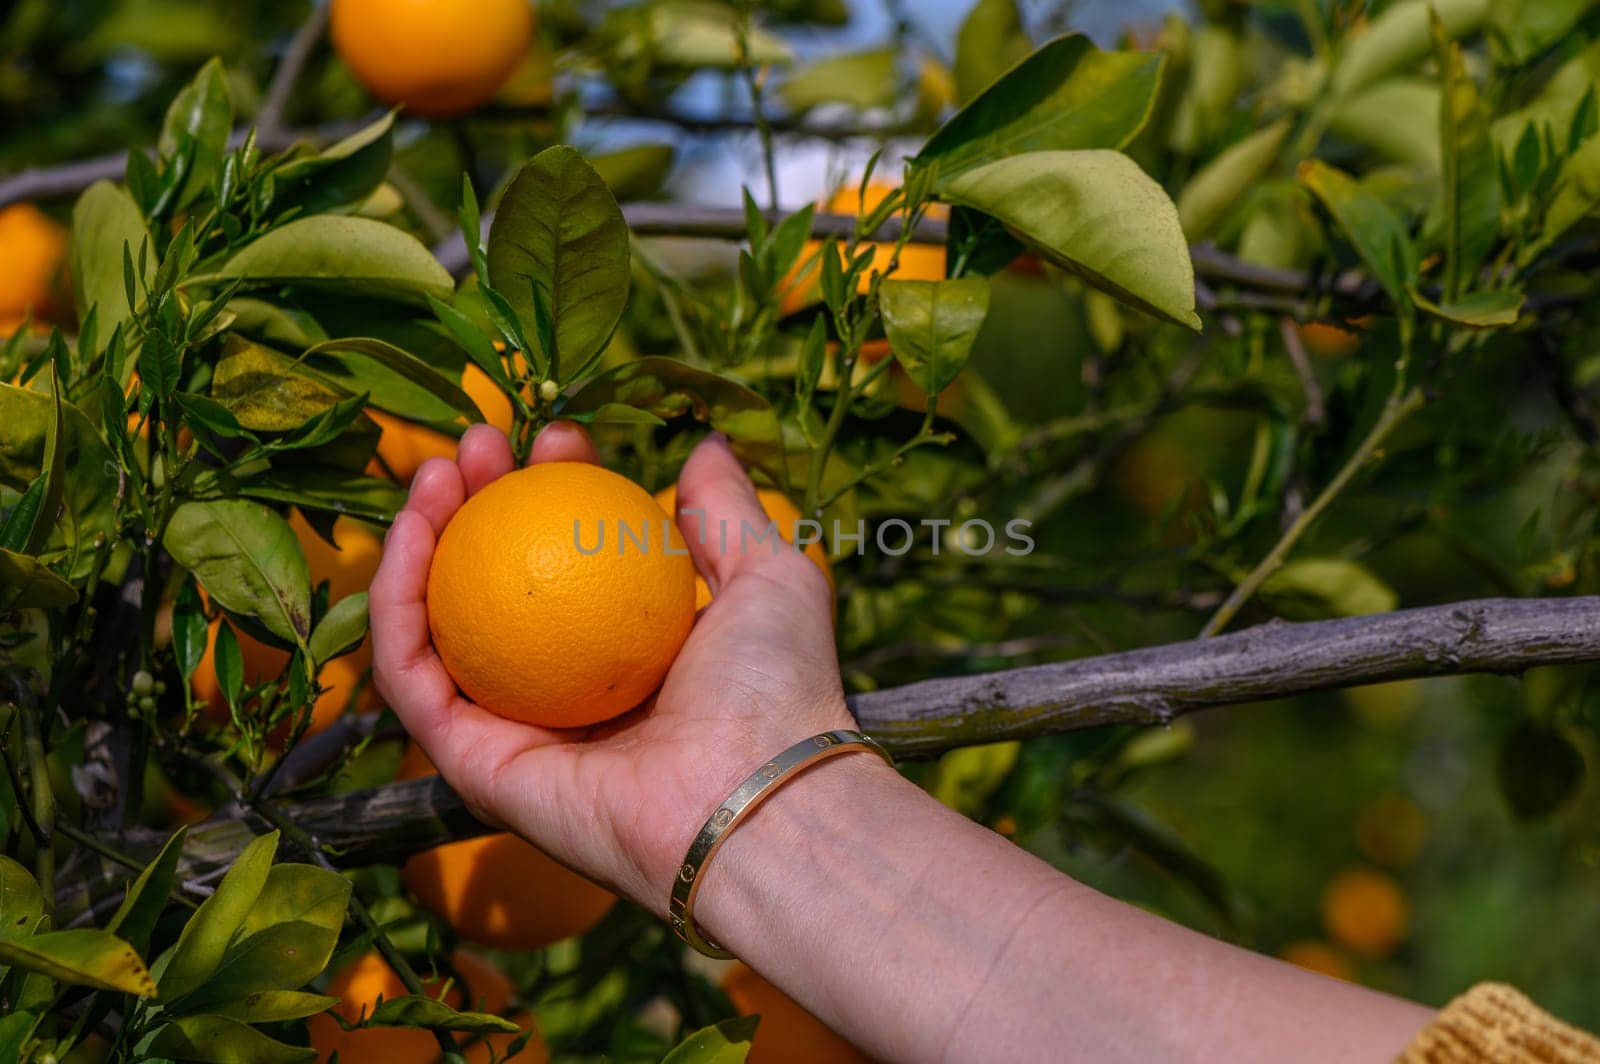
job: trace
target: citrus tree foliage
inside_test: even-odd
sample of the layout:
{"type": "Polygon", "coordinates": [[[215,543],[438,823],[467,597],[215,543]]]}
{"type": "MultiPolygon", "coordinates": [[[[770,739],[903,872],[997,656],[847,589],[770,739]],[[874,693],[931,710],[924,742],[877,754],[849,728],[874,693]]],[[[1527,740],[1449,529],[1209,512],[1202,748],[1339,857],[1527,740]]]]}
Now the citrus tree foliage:
{"type": "MultiPolygon", "coordinates": [[[[775,70],[773,100],[793,116],[885,111],[920,148],[868,169],[854,227],[816,235],[813,208],[775,217],[747,191],[736,263],[708,276],[683,274],[631,235],[621,202],[654,196],[672,154],[664,145],[589,155],[565,143],[556,111],[496,145],[509,164],[443,182],[465,252],[459,277],[440,262],[447,242],[401,188],[404,117],[386,113],[321,146],[262,147],[225,66],[212,60],[175,93],[149,149],[76,198],[70,252],[75,329],[14,335],[0,350],[0,604],[5,649],[0,891],[0,1059],[57,1059],[95,1030],[114,1031],[116,1059],[309,1060],[300,1021],[331,1004],[314,989],[330,962],[372,948],[424,958],[447,932],[417,913],[383,869],[344,875],[292,826],[293,800],[350,785],[340,770],[367,746],[277,787],[308,727],[325,668],[366,636],[366,598],[313,587],[290,509],[327,537],[339,515],[389,522],[405,491],[377,457],[378,412],[455,436],[486,416],[462,385],[473,366],[504,393],[519,456],[546,423],[581,422],[648,488],[664,487],[703,429],[722,431],[761,478],[828,519],[1027,517],[1040,529],[1038,555],[895,553],[876,545],[842,565],[840,643],[855,688],[1105,643],[1220,630],[1239,616],[1325,617],[1392,610],[1400,596],[1366,559],[1404,535],[1454,542],[1495,591],[1593,591],[1594,419],[1589,264],[1600,189],[1600,133],[1588,4],[1397,0],[1370,11],[1228,7],[1195,26],[1171,20],[1152,44],[1105,50],[1079,35],[1030,37],[1012,0],[980,0],[961,28],[950,67],[917,43],[796,62],[783,25],[839,17],[829,4],[776,4],[764,22],[721,5],[663,0],[595,14],[550,4],[544,43],[641,112],[695,71],[775,70]],[[183,831],[131,867],[118,905],[58,890],[58,855],[115,833],[151,766],[290,834],[259,834],[220,880],[189,890],[178,875],[183,831]],[[1230,410],[1216,447],[1241,459],[1131,489],[1137,521],[1096,516],[1109,469],[1152,457],[1143,442],[1164,416],[1230,410]],[[1523,503],[1515,544],[1465,545],[1463,514],[1534,469],[1580,487],[1549,510],[1523,503]],[[1321,319],[1362,338],[1360,357],[1313,365],[1300,324],[1321,319]],[[1513,429],[1495,395],[1537,374],[1552,387],[1539,421],[1513,429]],[[1066,309],[1051,325],[1017,328],[1016,278],[1044,284],[1066,309]],[[209,714],[190,687],[215,621],[214,668],[227,713],[209,714]],[[89,801],[107,735],[123,762],[115,808],[89,801]],[[908,247],[943,238],[945,276],[896,276],[908,247]],[[246,675],[240,635],[282,650],[288,664],[265,681],[246,675]],[[1036,367],[1071,344],[1083,379],[1036,367]],[[821,299],[796,309],[784,297],[807,283],[821,299]]],[[[1003,800],[1013,831],[1050,829],[1075,846],[1134,852],[1164,868],[1227,927],[1241,919],[1228,882],[1117,793],[1128,780],[1183,753],[1184,733],[1112,732],[1091,742],[972,748],[922,773],[934,794],[976,816],[1003,800]]],[[[684,1020],[672,1061],[741,1060],[750,1038],[650,920],[624,912],[536,977],[558,990],[571,1046],[656,1059],[677,1040],[626,1021],[651,995],[668,994],[684,1020]]],[[[1548,814],[1583,783],[1575,696],[1555,695],[1515,733],[1501,771],[1519,814],[1548,814]]],[[[516,1026],[415,993],[364,1021],[483,1036],[516,1026]]],[[[131,15],[96,32],[193,68],[180,40],[143,39],[131,15]]],[[[202,52],[240,50],[202,18],[202,52]]]]}

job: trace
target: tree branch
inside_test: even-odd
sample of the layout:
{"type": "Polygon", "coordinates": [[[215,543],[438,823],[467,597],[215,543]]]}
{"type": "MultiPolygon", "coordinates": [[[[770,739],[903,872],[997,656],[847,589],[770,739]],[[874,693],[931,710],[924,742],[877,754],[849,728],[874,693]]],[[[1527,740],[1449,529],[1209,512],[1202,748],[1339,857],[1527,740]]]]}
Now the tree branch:
{"type": "MultiPolygon", "coordinates": [[[[1025,739],[1099,726],[1164,724],[1195,710],[1406,678],[1473,673],[1515,674],[1539,666],[1600,661],[1600,600],[1599,596],[1558,599],[1489,599],[1338,620],[1295,624],[1276,622],[1218,637],[972,676],[936,679],[854,696],[850,706],[863,727],[901,758],[927,758],[952,748],[997,741],[1025,739]]],[[[459,797],[437,776],[302,802],[285,810],[342,867],[398,862],[427,848],[491,830],[474,820],[459,797]]],[[[269,828],[253,811],[235,806],[190,829],[181,876],[184,881],[203,879],[230,863],[250,837],[269,828]]],[[[103,917],[121,901],[126,872],[108,861],[96,868],[82,861],[56,894],[61,912],[103,917]]],[[[104,842],[143,861],[154,855],[165,837],[142,828],[104,842]]]]}
{"type": "Polygon", "coordinates": [[[276,70],[257,118],[258,138],[277,136],[283,131],[291,97],[309,60],[326,32],[329,18],[329,5],[315,4],[311,13],[296,32],[276,70]]]}

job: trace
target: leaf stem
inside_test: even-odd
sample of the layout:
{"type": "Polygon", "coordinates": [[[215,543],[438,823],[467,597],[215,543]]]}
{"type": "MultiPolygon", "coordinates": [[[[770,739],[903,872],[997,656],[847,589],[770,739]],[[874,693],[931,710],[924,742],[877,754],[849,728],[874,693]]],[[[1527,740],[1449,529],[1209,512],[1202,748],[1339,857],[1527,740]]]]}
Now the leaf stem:
{"type": "Polygon", "coordinates": [[[1421,407],[1424,397],[1421,387],[1413,386],[1409,391],[1389,398],[1374,425],[1332,480],[1290,526],[1271,550],[1237,586],[1202,629],[1201,638],[1218,635],[1285,560],[1306,533],[1381,448],[1392,432],[1412,413],[1421,407]]]}

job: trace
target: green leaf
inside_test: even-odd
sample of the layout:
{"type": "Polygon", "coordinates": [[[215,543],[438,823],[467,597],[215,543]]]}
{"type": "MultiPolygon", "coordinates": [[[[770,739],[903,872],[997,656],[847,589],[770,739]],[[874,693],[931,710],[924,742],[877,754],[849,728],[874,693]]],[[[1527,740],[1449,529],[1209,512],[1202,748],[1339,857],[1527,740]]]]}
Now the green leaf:
{"type": "Polygon", "coordinates": [[[308,650],[313,661],[320,664],[357,649],[367,634],[369,621],[367,592],[358,592],[346,596],[333,605],[314,630],[308,643],[308,650]]]}
{"type": "Polygon", "coordinates": [[[1413,289],[1412,298],[1417,308],[1427,315],[1450,324],[1473,329],[1492,329],[1510,326],[1516,323],[1525,298],[1521,291],[1509,290],[1484,291],[1470,294],[1452,302],[1435,303],[1413,289]]]}
{"type": "Polygon", "coordinates": [[[1115,151],[1046,151],[1000,160],[956,177],[941,191],[941,199],[976,209],[1001,221],[1009,231],[1043,256],[1117,298],[1161,318],[1198,331],[1193,271],[1176,208],[1162,189],[1129,158],[1115,151]]]}
{"type": "Polygon", "coordinates": [[[141,389],[148,392],[154,397],[164,399],[170,396],[178,386],[181,367],[179,351],[161,330],[147,333],[138,358],[141,389]]]}
{"type": "Polygon", "coordinates": [[[627,302],[630,278],[630,252],[627,226],[610,190],[584,158],[571,147],[557,146],[542,151],[523,167],[504,195],[491,227],[487,250],[490,278],[495,289],[506,297],[527,334],[537,323],[536,285],[542,294],[552,322],[555,350],[543,352],[550,377],[563,381],[557,367],[578,368],[599,352],[611,336],[627,302]]]}
{"type": "Polygon", "coordinates": [[[277,468],[239,483],[238,490],[241,495],[273,502],[291,503],[302,508],[333,514],[348,514],[388,525],[405,502],[406,490],[391,480],[341,472],[337,470],[311,467],[277,468]]]}
{"type": "Polygon", "coordinates": [[[222,438],[255,438],[254,434],[242,426],[234,413],[221,403],[207,396],[192,393],[176,392],[172,397],[185,417],[187,424],[191,429],[203,428],[222,438]]]}
{"type": "Polygon", "coordinates": [[[169,159],[181,151],[189,153],[183,185],[172,205],[175,210],[184,208],[208,190],[225,153],[234,118],[224,70],[220,59],[212,58],[176,96],[167,111],[158,144],[161,154],[169,159]]]}
{"type": "Polygon", "coordinates": [[[619,202],[633,202],[657,197],[670,174],[676,158],[676,149],[668,144],[642,144],[610,152],[591,155],[588,160],[619,202]]]}
{"type": "Polygon", "coordinates": [[[1594,5],[1595,0],[1489,0],[1489,38],[1503,51],[1503,57],[1510,65],[1517,66],[1536,58],[1553,45],[1562,40],[1594,5]]]}
{"type": "Polygon", "coordinates": [[[190,577],[182,582],[174,604],[172,636],[175,658],[185,681],[190,678],[203,658],[206,647],[208,624],[204,612],[203,603],[194,580],[190,577]]]}
{"type": "Polygon", "coordinates": [[[363,1026],[411,1027],[482,1034],[518,1033],[520,1028],[510,1020],[483,1013],[457,1011],[441,1001],[424,996],[404,995],[383,1001],[376,1006],[363,1026]]]}
{"type": "Polygon", "coordinates": [[[1418,261],[1416,249],[1401,219],[1384,203],[1347,174],[1319,160],[1309,160],[1301,164],[1298,174],[1301,183],[1311,191],[1329,212],[1345,239],[1352,245],[1367,267],[1397,306],[1408,305],[1406,290],[1415,280],[1418,261]]]}
{"type": "Polygon", "coordinates": [[[473,422],[481,422],[483,418],[475,403],[461,387],[420,359],[392,344],[374,338],[345,338],[330,340],[307,349],[303,357],[306,364],[351,394],[367,393],[371,405],[418,420],[443,421],[464,417],[473,422]]]}
{"type": "Polygon", "coordinates": [[[1438,14],[1450,39],[1465,37],[1481,26],[1488,14],[1489,0],[1399,0],[1384,9],[1381,14],[1349,33],[1330,79],[1330,90],[1339,97],[1371,85],[1393,74],[1413,70],[1433,49],[1433,41],[1430,26],[1430,9],[1438,14]]]}
{"type": "Polygon", "coordinates": [[[1371,149],[1385,159],[1431,171],[1437,170],[1440,164],[1440,141],[1437,133],[1440,95],[1439,84],[1433,79],[1402,75],[1388,78],[1333,102],[1329,119],[1329,132],[1337,137],[1371,149]]]}
{"type": "Polygon", "coordinates": [[[213,650],[214,658],[214,670],[221,690],[230,710],[237,710],[243,687],[243,666],[242,653],[237,636],[231,624],[223,620],[218,627],[213,650]]]}
{"type": "Polygon", "coordinates": [[[929,793],[947,806],[970,817],[981,814],[987,801],[1003,783],[1017,762],[1021,744],[1017,742],[1001,742],[968,747],[950,751],[941,756],[926,784],[929,793]]]}
{"type": "Polygon", "coordinates": [[[331,957],[344,922],[353,884],[346,877],[310,865],[289,863],[272,867],[225,953],[204,982],[185,997],[169,999],[175,1012],[209,1012],[214,1004],[245,998],[260,991],[299,989],[323,971],[331,957]]]}
{"type": "Polygon", "coordinates": [[[665,421],[649,411],[620,403],[607,403],[592,412],[565,415],[565,419],[584,424],[637,424],[661,427],[666,425],[665,421]]]}
{"type": "Polygon", "coordinates": [[[1052,40],[1017,65],[936,131],[913,163],[934,168],[933,185],[937,192],[967,172],[1021,153],[1124,147],[1148,120],[1159,86],[1164,58],[1157,53],[1101,52],[1083,36],[1073,35],[1052,40]]]}
{"type": "Polygon", "coordinates": [[[990,283],[986,277],[968,277],[939,281],[888,279],[880,288],[880,307],[886,332],[895,357],[912,381],[931,397],[950,385],[966,364],[989,309],[990,283]]]}
{"type": "Polygon", "coordinates": [[[1294,126],[1293,119],[1285,118],[1245,137],[1219,154],[1183,186],[1176,203],[1179,218],[1185,237],[1192,242],[1203,239],[1220,223],[1275,166],[1294,126]]]}
{"type": "Polygon", "coordinates": [[[107,933],[118,933],[137,949],[142,950],[147,947],[157,921],[165,908],[175,880],[177,866],[187,834],[187,828],[180,828],[169,839],[162,849],[129,886],[125,898],[106,926],[107,933]]]}
{"type": "Polygon", "coordinates": [[[191,571],[214,600],[233,614],[257,620],[268,632],[291,645],[303,645],[310,632],[310,584],[305,556],[291,528],[279,514],[258,503],[242,499],[184,502],[172,515],[162,543],[174,560],[191,571]]]}
{"type": "Polygon", "coordinates": [[[211,1005],[207,1014],[253,1024],[288,1021],[306,1018],[325,1011],[338,1004],[339,998],[292,990],[268,990],[256,992],[235,1000],[211,1005]]]}
{"type": "Polygon", "coordinates": [[[1016,0],[978,0],[961,24],[957,36],[954,70],[958,99],[964,103],[971,101],[1031,51],[1031,45],[1024,28],[1016,0]]]}
{"type": "Polygon", "coordinates": [[[1348,559],[1329,557],[1292,561],[1279,568],[1261,587],[1260,596],[1281,613],[1294,619],[1308,619],[1332,616],[1356,616],[1393,611],[1399,602],[1396,593],[1364,566],[1348,559]]]}
{"type": "Polygon", "coordinates": [[[91,307],[96,309],[100,332],[107,336],[133,316],[124,279],[125,249],[132,258],[135,274],[144,275],[156,268],[144,219],[133,199],[124,189],[105,180],[90,186],[77,201],[73,210],[69,261],[73,292],[79,320],[85,319],[91,307]]]}
{"type": "Polygon", "coordinates": [[[406,232],[379,221],[357,217],[321,216],[298,219],[271,231],[233,255],[213,274],[191,278],[191,283],[214,283],[238,279],[248,287],[307,286],[423,304],[429,296],[447,300],[453,291],[453,280],[423,244],[406,232]]]}
{"type": "Polygon", "coordinates": [[[825,104],[843,104],[857,110],[868,110],[891,106],[897,96],[897,51],[889,48],[852,53],[835,54],[807,64],[787,78],[778,89],[778,95],[791,111],[801,113],[825,104]]]}
{"type": "Polygon", "coordinates": [[[467,354],[471,361],[481,369],[503,390],[509,390],[509,380],[503,359],[496,350],[492,341],[474,321],[455,307],[437,300],[430,300],[430,305],[436,317],[455,341],[467,354]]]}
{"type": "MultiPolygon", "coordinates": [[[[736,69],[741,65],[741,50],[737,28],[737,14],[727,6],[702,0],[668,0],[646,6],[644,13],[653,61],[662,66],[696,70],[701,68],[736,69]]],[[[752,26],[745,43],[744,60],[755,66],[786,64],[793,57],[783,39],[757,26],[752,26]]]]}
{"type": "Polygon", "coordinates": [[[190,918],[172,950],[158,966],[160,997],[163,1002],[171,1002],[206,984],[221,962],[231,942],[249,916],[267,880],[278,842],[278,831],[255,838],[241,853],[213,893],[190,918]]]}
{"type": "Polygon", "coordinates": [[[729,437],[733,450],[748,462],[772,473],[782,467],[784,453],[780,423],[768,400],[740,383],[668,358],[651,356],[632,361],[593,378],[560,409],[563,416],[595,412],[607,404],[619,403],[637,407],[665,420],[689,414],[729,437]]]}
{"type": "Polygon", "coordinates": [[[1544,216],[1537,238],[1519,251],[1518,260],[1524,264],[1531,263],[1536,257],[1570,229],[1600,208],[1600,134],[1586,141],[1562,163],[1557,180],[1557,189],[1544,216]]]}
{"type": "Polygon", "coordinates": [[[36,607],[49,609],[69,606],[78,600],[78,591],[70,584],[33,557],[0,548],[0,608],[9,609],[36,607]]]}
{"type": "Polygon", "coordinates": [[[755,1015],[726,1020],[694,1032],[663,1058],[662,1064],[742,1064],[748,1056],[760,1018],[755,1015]]]}
{"type": "Polygon", "coordinates": [[[0,937],[8,936],[19,937],[29,934],[37,925],[44,911],[44,899],[36,880],[26,868],[10,857],[0,855],[0,937]]]}
{"type": "Polygon", "coordinates": [[[347,397],[345,393],[284,354],[236,335],[230,335],[224,342],[211,384],[211,396],[231,413],[243,428],[257,432],[282,433],[300,428],[347,397]]]}
{"type": "Polygon", "coordinates": [[[278,213],[294,208],[305,214],[315,214],[361,204],[381,185],[389,169],[393,153],[392,130],[397,113],[391,111],[380,119],[313,156],[288,162],[273,172],[273,210],[278,213]]]}
{"type": "Polygon", "coordinates": [[[0,936],[0,962],[43,975],[59,983],[127,993],[142,997],[154,995],[156,987],[144,963],[128,942],[106,931],[94,930],[67,930],[48,932],[23,938],[0,936]]]}
{"type": "Polygon", "coordinates": [[[203,1015],[177,1018],[160,1027],[143,1048],[145,1055],[181,1061],[206,1062],[210,1064],[305,1064],[316,1059],[316,1051],[310,1048],[294,1047],[271,1038],[240,1020],[220,1015],[203,1015]]]}
{"type": "Polygon", "coordinates": [[[38,1019],[37,1015],[30,1011],[16,1011],[0,1018],[0,1060],[22,1060],[22,1048],[30,1040],[34,1026],[38,1019]]]}
{"type": "Polygon", "coordinates": [[[33,480],[0,529],[0,548],[36,556],[44,546],[56,524],[62,501],[65,466],[65,405],[61,397],[60,382],[53,364],[50,375],[51,414],[46,420],[44,446],[40,473],[33,480]]]}

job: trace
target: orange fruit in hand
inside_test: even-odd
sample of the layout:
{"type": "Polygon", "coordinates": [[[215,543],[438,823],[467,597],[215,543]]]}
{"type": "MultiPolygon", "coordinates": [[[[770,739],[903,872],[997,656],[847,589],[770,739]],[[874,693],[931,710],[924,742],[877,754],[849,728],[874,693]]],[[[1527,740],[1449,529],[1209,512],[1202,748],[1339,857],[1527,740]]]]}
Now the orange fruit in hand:
{"type": "Polygon", "coordinates": [[[870,1059],[771,983],[741,962],[729,968],[722,987],[740,1015],[759,1015],[760,1019],[747,1060],[748,1064],[809,1064],[816,1061],[827,1061],[831,1064],[868,1064],[870,1059]]]}
{"type": "MultiPolygon", "coordinates": [[[[440,1048],[432,1031],[397,1027],[375,1027],[346,1032],[332,1015],[322,1013],[307,1019],[310,1042],[320,1061],[327,1061],[336,1051],[343,1062],[379,1061],[383,1064],[432,1064],[440,1058],[440,1048]]],[[[402,980],[376,951],[361,955],[334,974],[324,992],[341,1000],[330,1010],[347,1023],[355,1023],[370,1014],[379,1001],[408,995],[402,980]]],[[[512,997],[512,985],[498,969],[469,953],[459,950],[450,960],[458,979],[445,995],[445,1002],[456,1009],[501,1014],[512,997]]],[[[522,1064],[540,1064],[548,1059],[548,1053],[536,1031],[523,1052],[512,1059],[522,1064]]],[[[487,1048],[481,1041],[466,1051],[468,1059],[488,1059],[487,1048]]],[[[492,1035],[501,1052],[518,1035],[492,1035]]],[[[513,1020],[526,1030],[531,1026],[531,1018],[521,1014],[513,1020]]],[[[433,980],[426,988],[435,995],[441,984],[433,980]]]]}
{"type": "Polygon", "coordinates": [[[62,272],[68,244],[67,230],[30,204],[22,203],[0,209],[0,261],[5,265],[0,271],[0,336],[9,336],[28,318],[48,318],[56,309],[55,298],[62,288],[62,272]]]}
{"type": "MultiPolygon", "coordinates": [[[[366,412],[380,427],[382,432],[377,449],[377,460],[367,472],[380,476],[386,470],[402,483],[409,483],[423,463],[433,457],[455,458],[459,441],[452,437],[429,427],[377,409],[370,409],[366,412]]],[[[512,428],[513,412],[510,400],[489,375],[476,365],[469,363],[464,371],[461,386],[478,407],[486,422],[506,432],[512,428]]]]}
{"type": "MultiPolygon", "coordinates": [[[[288,518],[306,557],[312,586],[328,582],[330,605],[351,594],[367,590],[380,562],[382,543],[372,528],[350,517],[339,518],[334,525],[336,548],[321,538],[297,509],[288,518]]],[[[319,674],[319,684],[326,689],[315,702],[308,734],[321,730],[342,714],[371,664],[370,642],[364,641],[355,651],[326,663],[319,674]]],[[[281,674],[290,662],[290,653],[237,631],[243,661],[245,686],[259,684],[281,674]]],[[[228,718],[226,703],[216,676],[214,657],[215,637],[220,621],[212,622],[206,651],[191,680],[195,695],[220,719],[228,718]]],[[[363,711],[375,708],[379,702],[370,682],[363,689],[354,708],[363,711]]]]}
{"type": "MultiPolygon", "coordinates": [[[[545,855],[542,851],[514,835],[503,832],[443,845],[414,856],[402,867],[402,880],[424,907],[446,920],[460,937],[490,947],[506,949],[537,949],[588,932],[613,908],[617,897],[545,855]]],[[[410,779],[433,774],[435,769],[420,749],[411,745],[403,756],[396,779],[410,779]]]]}
{"type": "Polygon", "coordinates": [[[1322,898],[1322,914],[1325,927],[1330,937],[1359,955],[1371,959],[1379,959],[1392,953],[1408,932],[1409,908],[1401,890],[1391,877],[1372,869],[1354,868],[1342,872],[1329,883],[1322,898]]]}
{"type": "Polygon", "coordinates": [[[510,76],[529,47],[534,28],[534,11],[528,0],[478,0],[470,5],[454,0],[332,0],[330,29],[335,49],[357,78],[379,99],[428,117],[448,117],[468,113],[491,100],[510,76]]]}
{"type": "MultiPolygon", "coordinates": [[[[780,313],[788,316],[822,300],[820,254],[824,241],[807,241],[797,263],[781,285],[780,313]]],[[[909,243],[901,250],[896,270],[891,276],[897,280],[943,280],[946,275],[946,252],[943,246],[909,243]]],[[[864,205],[866,213],[876,209],[898,186],[876,182],[868,185],[864,197],[857,186],[846,187],[818,206],[821,212],[836,214],[857,214],[864,205]]],[[[872,262],[857,281],[857,294],[869,292],[872,269],[885,270],[893,253],[894,242],[871,242],[860,246],[872,248],[872,262]]],[[[869,342],[873,355],[863,349],[863,357],[870,361],[880,359],[889,350],[885,342],[869,342]]],[[[949,212],[943,205],[935,205],[928,210],[929,217],[942,218],[949,212]]],[[[843,242],[838,245],[842,264],[843,242]]]]}
{"type": "Polygon", "coordinates": [[[644,490],[622,476],[588,463],[550,462],[518,470],[484,487],[455,513],[439,538],[428,578],[427,609],[434,645],[456,684],[470,698],[500,716],[546,727],[579,727],[610,719],[636,706],[659,686],[694,622],[694,567],[674,523],[644,490]]]}
{"type": "MultiPolygon", "coordinates": [[[[772,489],[758,489],[757,494],[763,509],[785,542],[793,544],[802,514],[785,493],[772,489]]],[[[805,546],[804,553],[823,572],[832,588],[834,582],[828,555],[820,539],[805,546]]],[[[665,513],[672,516],[676,516],[676,485],[670,485],[655,494],[655,500],[665,513]]],[[[697,611],[710,603],[712,595],[705,580],[697,573],[695,579],[695,607],[697,611]]],[[[692,514],[689,519],[691,534],[695,531],[698,521],[692,514]]]]}

